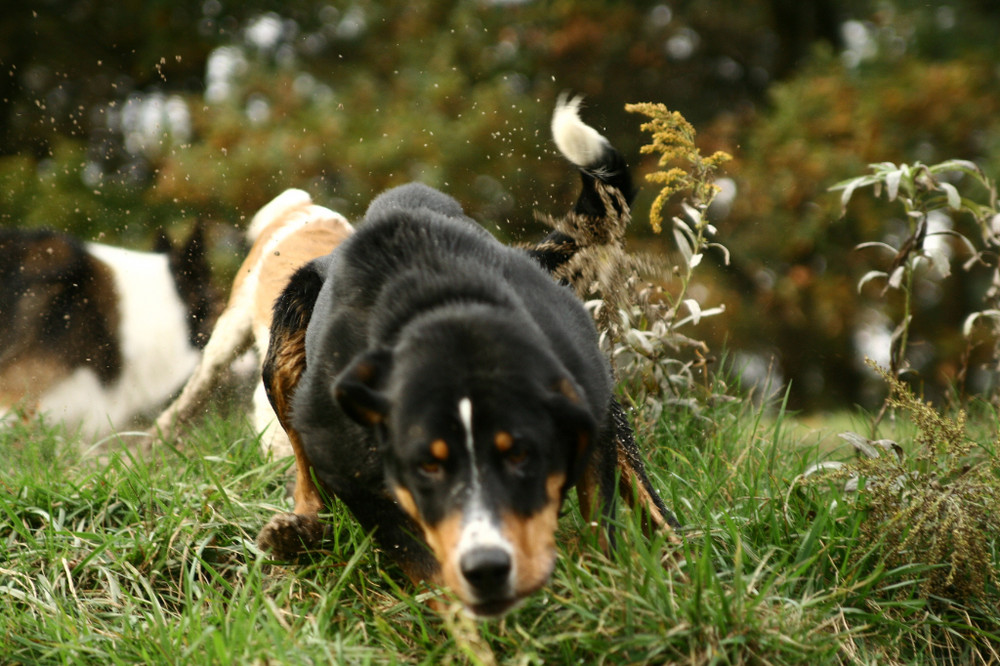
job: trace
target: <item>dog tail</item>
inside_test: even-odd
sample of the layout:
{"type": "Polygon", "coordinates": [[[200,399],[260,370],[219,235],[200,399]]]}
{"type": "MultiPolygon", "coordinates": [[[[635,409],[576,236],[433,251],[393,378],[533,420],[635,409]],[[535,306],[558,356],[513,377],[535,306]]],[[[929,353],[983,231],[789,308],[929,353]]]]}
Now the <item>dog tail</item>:
{"type": "MultiPolygon", "coordinates": [[[[580,120],[579,111],[582,101],[582,96],[570,97],[564,93],[559,96],[551,122],[553,137],[558,150],[580,170],[583,187],[574,209],[575,213],[596,218],[604,218],[609,212],[598,190],[598,183],[619,193],[625,205],[631,205],[636,194],[628,167],[623,157],[613,145],[594,128],[580,120]]],[[[610,200],[617,212],[621,213],[619,198],[612,191],[610,200]]]]}
{"type": "Polygon", "coordinates": [[[582,187],[571,215],[564,217],[544,239],[526,248],[527,252],[546,270],[565,282],[568,277],[559,273],[580,251],[589,246],[607,242],[608,238],[620,238],[628,219],[627,213],[636,193],[629,170],[624,158],[604,136],[581,120],[579,114],[582,97],[569,97],[564,93],[559,96],[552,118],[551,128],[555,144],[563,156],[577,168],[581,175],[582,187]]]}
{"type": "Polygon", "coordinates": [[[285,191],[264,206],[254,215],[246,232],[248,243],[254,243],[266,227],[278,218],[293,209],[308,206],[312,203],[311,196],[305,191],[293,188],[285,191]]]}

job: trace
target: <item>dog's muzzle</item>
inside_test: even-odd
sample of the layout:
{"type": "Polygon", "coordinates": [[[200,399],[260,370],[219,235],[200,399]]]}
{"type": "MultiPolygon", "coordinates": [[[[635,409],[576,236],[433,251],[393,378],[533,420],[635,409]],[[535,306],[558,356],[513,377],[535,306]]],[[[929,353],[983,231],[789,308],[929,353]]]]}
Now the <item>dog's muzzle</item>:
{"type": "Polygon", "coordinates": [[[508,595],[510,591],[510,577],[512,566],[512,559],[510,553],[505,549],[497,547],[480,547],[469,551],[462,555],[459,563],[461,572],[476,597],[484,599],[491,599],[508,595]]]}

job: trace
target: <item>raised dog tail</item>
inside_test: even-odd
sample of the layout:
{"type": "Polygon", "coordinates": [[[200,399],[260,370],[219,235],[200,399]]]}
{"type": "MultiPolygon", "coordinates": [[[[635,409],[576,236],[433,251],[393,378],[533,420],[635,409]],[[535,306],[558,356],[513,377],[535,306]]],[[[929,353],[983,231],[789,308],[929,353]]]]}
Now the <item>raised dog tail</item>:
{"type": "Polygon", "coordinates": [[[620,243],[629,217],[627,213],[636,193],[629,170],[624,158],[604,136],[580,119],[579,112],[582,98],[561,94],[558,99],[551,121],[552,134],[558,150],[581,172],[582,188],[571,214],[561,219],[553,219],[553,230],[541,241],[527,248],[527,252],[545,269],[562,281],[571,282],[570,276],[563,273],[567,264],[585,248],[596,245],[620,243]]]}
{"type": "Polygon", "coordinates": [[[553,138],[559,151],[580,170],[583,186],[574,209],[575,213],[596,218],[604,218],[609,212],[598,190],[598,182],[614,191],[608,193],[612,204],[618,214],[622,213],[618,193],[626,205],[631,205],[636,194],[628,167],[623,157],[613,145],[594,128],[586,124],[580,119],[579,112],[582,96],[570,97],[564,93],[559,96],[551,122],[553,138]]]}

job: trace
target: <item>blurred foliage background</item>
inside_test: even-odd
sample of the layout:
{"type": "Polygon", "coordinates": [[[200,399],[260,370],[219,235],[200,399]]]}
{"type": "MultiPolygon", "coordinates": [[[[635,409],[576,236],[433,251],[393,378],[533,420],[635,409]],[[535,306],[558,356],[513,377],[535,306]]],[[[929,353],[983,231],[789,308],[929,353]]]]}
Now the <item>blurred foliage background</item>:
{"type": "MultiPolygon", "coordinates": [[[[219,281],[228,280],[243,254],[241,231],[257,208],[289,186],[303,187],[318,201],[356,219],[377,191],[416,178],[456,195],[470,213],[506,240],[524,240],[543,233],[531,211],[561,213],[571,204],[577,183],[552,146],[547,123],[557,94],[566,89],[586,96],[585,120],[599,127],[643,173],[656,165],[639,157],[641,118],[625,113],[625,102],[662,102],[696,125],[703,153],[724,149],[736,158],[724,169],[723,192],[711,213],[733,262],[710,256],[693,293],[706,307],[725,303],[726,314],[702,321],[699,333],[752,381],[791,382],[789,405],[802,410],[877,404],[881,397],[862,357],[877,354],[890,332],[886,305],[876,289],[858,294],[855,286],[873,259],[853,246],[893,234],[895,208],[873,198],[856,197],[842,219],[833,183],[863,172],[869,162],[969,158],[995,177],[1000,173],[1000,5],[992,0],[693,0],[618,2],[614,0],[391,0],[379,2],[229,0],[12,0],[0,20],[0,225],[52,227],[145,250],[157,226],[179,235],[200,218],[208,223],[219,281]]],[[[913,364],[928,395],[942,395],[956,376],[965,350],[961,318],[982,300],[986,270],[921,283],[913,364]]],[[[673,240],[653,235],[644,221],[656,192],[647,185],[637,201],[631,242],[665,256],[668,289],[673,240]]],[[[986,390],[992,372],[970,373],[971,390],[986,390]]]]}

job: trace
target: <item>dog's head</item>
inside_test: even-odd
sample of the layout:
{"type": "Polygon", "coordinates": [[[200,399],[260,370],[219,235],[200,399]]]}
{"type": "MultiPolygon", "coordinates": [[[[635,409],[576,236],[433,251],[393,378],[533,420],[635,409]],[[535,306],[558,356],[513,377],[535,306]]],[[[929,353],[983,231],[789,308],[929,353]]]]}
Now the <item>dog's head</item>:
{"type": "Polygon", "coordinates": [[[372,350],[356,359],[334,382],[333,391],[338,403],[352,418],[379,431],[388,483],[403,509],[419,524],[441,567],[442,579],[475,615],[499,615],[546,583],[555,562],[555,534],[557,518],[565,490],[573,483],[595,435],[596,424],[582,391],[558,361],[534,336],[505,321],[475,315],[429,322],[404,336],[393,348],[372,350]]]}

